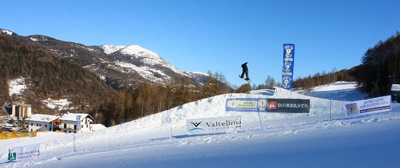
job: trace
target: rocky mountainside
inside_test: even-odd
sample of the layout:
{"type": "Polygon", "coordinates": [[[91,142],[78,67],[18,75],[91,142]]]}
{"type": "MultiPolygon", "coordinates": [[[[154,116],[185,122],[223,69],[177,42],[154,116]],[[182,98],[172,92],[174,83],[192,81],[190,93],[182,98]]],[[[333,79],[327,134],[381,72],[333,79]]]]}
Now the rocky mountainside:
{"type": "Polygon", "coordinates": [[[182,71],[170,64],[157,54],[151,51],[137,45],[121,46],[105,45],[99,46],[87,46],[77,43],[58,40],[51,37],[41,35],[21,36],[16,33],[4,29],[0,29],[0,65],[1,85],[0,100],[1,104],[17,100],[22,100],[33,105],[34,111],[55,111],[46,106],[45,100],[65,100],[69,103],[68,107],[62,109],[65,111],[81,111],[87,107],[107,98],[113,97],[114,89],[120,90],[124,89],[135,88],[144,82],[164,85],[177,79],[187,79],[193,83],[202,84],[208,74],[202,73],[194,73],[182,71]],[[21,95],[13,95],[9,89],[10,82],[17,79],[24,81],[26,89],[21,95]]]}
{"type": "MultiPolygon", "coordinates": [[[[170,64],[157,54],[138,45],[120,46],[113,45],[91,46],[87,46],[77,43],[58,40],[51,37],[40,35],[32,35],[27,37],[19,36],[33,46],[54,54],[70,61],[96,74],[109,85],[116,89],[124,89],[134,87],[143,82],[149,82],[159,84],[165,84],[171,82],[175,79],[180,78],[186,78],[195,83],[202,83],[207,75],[206,73],[196,73],[183,71],[170,64]]],[[[18,36],[17,34],[7,30],[1,29],[2,34],[14,36],[18,36]]]]}
{"type": "Polygon", "coordinates": [[[54,55],[31,45],[30,41],[15,35],[0,34],[0,105],[6,106],[14,102],[25,102],[32,105],[32,113],[47,113],[59,111],[69,111],[73,112],[78,111],[82,111],[97,102],[101,102],[109,98],[114,97],[115,91],[95,74],[67,60],[54,55]],[[54,103],[48,102],[60,102],[61,99],[65,102],[62,109],[54,107],[54,103]]]}

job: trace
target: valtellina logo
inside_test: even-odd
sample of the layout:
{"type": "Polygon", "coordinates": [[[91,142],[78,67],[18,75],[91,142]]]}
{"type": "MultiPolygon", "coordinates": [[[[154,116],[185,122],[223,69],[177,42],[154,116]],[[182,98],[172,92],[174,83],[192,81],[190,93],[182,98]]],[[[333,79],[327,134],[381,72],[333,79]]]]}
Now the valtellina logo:
{"type": "Polygon", "coordinates": [[[190,122],[191,124],[195,126],[195,127],[190,130],[190,131],[197,130],[205,130],[202,128],[198,128],[198,127],[202,122],[203,121],[199,122],[190,122]]]}
{"type": "Polygon", "coordinates": [[[229,120],[225,120],[225,122],[217,122],[219,121],[213,122],[206,122],[206,125],[209,127],[225,127],[234,126],[241,127],[241,121],[229,120]]]}
{"type": "Polygon", "coordinates": [[[205,125],[201,126],[199,125],[204,122],[202,121],[200,122],[189,122],[195,127],[193,128],[192,128],[188,131],[196,131],[194,130],[200,131],[198,130],[204,131],[205,129],[209,130],[210,129],[221,129],[236,128],[240,128],[241,126],[241,121],[229,120],[224,120],[226,121],[221,121],[205,122],[204,121],[205,125]]]}
{"type": "Polygon", "coordinates": [[[187,131],[191,133],[192,134],[200,134],[211,133],[234,132],[241,128],[241,124],[242,124],[241,120],[241,116],[228,116],[224,117],[209,118],[195,119],[188,119],[187,122],[187,131]]]}

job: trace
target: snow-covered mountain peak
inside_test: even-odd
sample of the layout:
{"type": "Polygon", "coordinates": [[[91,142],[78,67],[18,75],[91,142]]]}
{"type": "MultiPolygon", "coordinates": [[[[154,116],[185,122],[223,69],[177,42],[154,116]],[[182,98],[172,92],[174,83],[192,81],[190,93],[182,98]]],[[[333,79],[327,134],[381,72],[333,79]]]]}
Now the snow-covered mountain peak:
{"type": "Polygon", "coordinates": [[[164,83],[173,79],[177,76],[183,76],[191,78],[195,78],[195,80],[199,80],[203,78],[203,76],[199,74],[194,74],[187,72],[185,72],[177,68],[170,64],[166,61],[160,56],[156,53],[152,51],[137,45],[120,46],[116,45],[104,45],[100,46],[104,53],[108,55],[116,69],[122,70],[124,73],[129,72],[137,72],[142,78],[147,79],[153,82],[158,83],[164,83]]]}
{"type": "Polygon", "coordinates": [[[126,55],[135,56],[136,58],[143,57],[154,59],[161,59],[161,57],[157,54],[153,52],[138,45],[130,45],[126,46],[116,45],[104,45],[100,46],[106,54],[111,54],[116,52],[120,52],[121,54],[126,55]]]}
{"type": "Polygon", "coordinates": [[[0,29],[0,34],[2,34],[11,35],[15,33],[13,32],[8,30],[2,29],[0,29]]]}
{"type": "Polygon", "coordinates": [[[119,54],[123,56],[128,56],[133,57],[137,59],[139,59],[143,62],[148,65],[161,65],[169,67],[168,63],[161,57],[156,53],[147,49],[144,48],[138,45],[121,46],[109,45],[102,45],[104,46],[100,46],[106,54],[110,55],[111,54],[119,54]]]}
{"type": "MultiPolygon", "coordinates": [[[[37,42],[40,41],[48,41],[49,39],[50,38],[42,35],[31,35],[33,36],[28,36],[30,40],[37,42]]],[[[50,39],[52,39],[51,37],[50,39]]]]}
{"type": "Polygon", "coordinates": [[[130,45],[120,50],[121,54],[134,56],[138,58],[139,57],[144,57],[152,59],[162,59],[159,55],[153,52],[138,45],[130,45]]]}
{"type": "Polygon", "coordinates": [[[126,47],[126,46],[110,45],[101,45],[103,46],[99,46],[103,49],[104,53],[109,54],[113,53],[122,49],[126,47]]]}

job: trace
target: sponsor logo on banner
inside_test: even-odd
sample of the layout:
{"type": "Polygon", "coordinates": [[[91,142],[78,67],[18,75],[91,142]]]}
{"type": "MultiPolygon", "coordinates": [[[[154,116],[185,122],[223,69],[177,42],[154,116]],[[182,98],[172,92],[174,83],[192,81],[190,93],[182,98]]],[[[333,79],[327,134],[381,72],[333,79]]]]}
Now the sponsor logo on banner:
{"type": "Polygon", "coordinates": [[[271,112],[276,112],[295,113],[309,113],[310,109],[310,100],[308,99],[273,99],[269,98],[268,101],[268,111],[271,112]]]}
{"type": "Polygon", "coordinates": [[[269,99],[268,104],[268,109],[271,110],[276,110],[278,108],[277,101],[270,101],[269,99]]]}
{"type": "Polygon", "coordinates": [[[384,96],[380,97],[364,100],[350,102],[344,105],[345,107],[346,112],[346,116],[361,114],[365,113],[378,112],[386,112],[391,110],[391,96],[384,96]]]}
{"type": "Polygon", "coordinates": [[[282,78],[282,88],[284,88],[290,90],[292,89],[293,76],[294,70],[294,59],[295,45],[293,44],[283,44],[283,59],[282,78]]]}
{"type": "Polygon", "coordinates": [[[292,77],[288,75],[283,75],[282,82],[282,88],[284,88],[290,90],[292,87],[292,77]]]}
{"type": "Polygon", "coordinates": [[[241,116],[232,116],[228,117],[209,118],[197,119],[188,119],[187,122],[187,130],[189,134],[200,134],[219,133],[234,132],[241,128],[241,116]]]}
{"type": "Polygon", "coordinates": [[[15,160],[21,160],[28,159],[36,157],[38,157],[40,154],[39,150],[40,146],[39,144],[35,144],[35,145],[22,146],[10,148],[9,151],[8,156],[8,160],[12,161],[15,160]]]}
{"type": "Polygon", "coordinates": [[[247,112],[267,112],[267,99],[265,98],[238,98],[236,99],[227,99],[226,104],[226,111],[230,111],[247,112]]]}

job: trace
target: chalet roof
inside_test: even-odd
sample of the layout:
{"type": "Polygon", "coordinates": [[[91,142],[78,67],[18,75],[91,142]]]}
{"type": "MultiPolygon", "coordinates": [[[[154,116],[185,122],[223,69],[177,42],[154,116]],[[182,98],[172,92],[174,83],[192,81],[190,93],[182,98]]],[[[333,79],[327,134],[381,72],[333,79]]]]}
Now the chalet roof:
{"type": "Polygon", "coordinates": [[[27,119],[29,121],[46,122],[51,122],[61,117],[53,115],[39,114],[34,114],[27,119]]]}
{"type": "Polygon", "coordinates": [[[67,113],[63,115],[60,119],[64,121],[76,121],[76,116],[80,115],[81,116],[81,120],[88,117],[93,120],[93,119],[89,114],[83,113],[67,113]]]}

